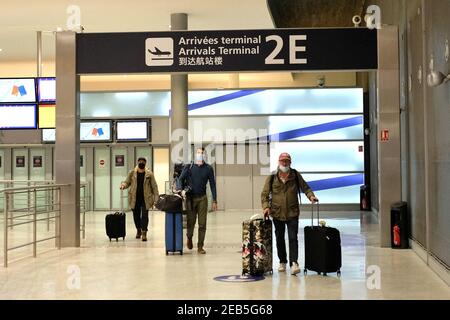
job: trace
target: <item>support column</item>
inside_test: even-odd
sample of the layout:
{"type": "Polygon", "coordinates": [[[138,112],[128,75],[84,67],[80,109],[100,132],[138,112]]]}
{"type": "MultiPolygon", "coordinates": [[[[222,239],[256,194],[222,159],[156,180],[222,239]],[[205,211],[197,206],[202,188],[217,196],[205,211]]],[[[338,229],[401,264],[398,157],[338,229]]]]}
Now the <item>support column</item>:
{"type": "Polygon", "coordinates": [[[398,31],[398,26],[384,26],[378,32],[378,63],[377,86],[378,114],[378,153],[379,205],[380,243],[381,247],[390,247],[391,243],[390,232],[390,208],[392,204],[401,200],[401,178],[400,137],[400,91],[399,68],[398,31]],[[383,130],[388,130],[389,136],[388,141],[382,141],[381,136],[383,130]]]}
{"type": "MultiPolygon", "coordinates": [[[[188,122],[188,74],[176,74],[171,76],[171,104],[170,127],[170,131],[171,135],[170,140],[170,164],[170,177],[172,176],[173,170],[173,164],[178,161],[182,161],[186,164],[189,160],[188,122]]],[[[171,30],[187,30],[188,24],[187,14],[183,13],[175,13],[171,15],[171,30]]]]}
{"type": "Polygon", "coordinates": [[[55,155],[56,183],[69,185],[61,188],[61,247],[80,247],[80,241],[80,148],[79,144],[80,106],[79,101],[80,84],[79,77],[76,73],[76,33],[71,31],[65,31],[56,33],[56,77],[57,81],[56,90],[56,98],[58,105],[56,109],[56,132],[55,155]]]}

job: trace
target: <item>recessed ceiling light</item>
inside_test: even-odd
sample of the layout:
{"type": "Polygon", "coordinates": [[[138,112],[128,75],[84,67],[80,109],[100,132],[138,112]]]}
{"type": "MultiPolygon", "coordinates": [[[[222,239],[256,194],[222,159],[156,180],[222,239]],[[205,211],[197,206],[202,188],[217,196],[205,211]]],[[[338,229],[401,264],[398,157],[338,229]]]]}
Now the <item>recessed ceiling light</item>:
{"type": "Polygon", "coordinates": [[[0,48],[0,51],[1,53],[3,49],[0,48]]]}

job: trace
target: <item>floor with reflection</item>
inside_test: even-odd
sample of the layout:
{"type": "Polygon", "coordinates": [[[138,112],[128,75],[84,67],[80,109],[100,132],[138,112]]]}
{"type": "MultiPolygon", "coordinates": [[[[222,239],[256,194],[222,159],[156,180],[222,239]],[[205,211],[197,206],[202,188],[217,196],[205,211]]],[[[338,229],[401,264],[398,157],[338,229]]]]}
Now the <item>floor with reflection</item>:
{"type": "MultiPolygon", "coordinates": [[[[277,272],[278,261],[274,247],[274,273],[259,282],[233,283],[215,281],[214,277],[241,274],[241,257],[240,253],[242,221],[252,215],[251,211],[228,211],[209,214],[205,248],[208,254],[201,255],[186,249],[183,255],[166,256],[164,246],[164,214],[160,212],[151,212],[148,243],[134,239],[135,231],[131,213],[127,213],[127,238],[118,242],[108,240],[105,233],[105,212],[87,213],[86,237],[80,248],[52,249],[53,242],[45,242],[38,244],[38,258],[31,258],[31,247],[10,251],[9,256],[9,268],[0,267],[0,299],[247,299],[450,299],[450,288],[410,250],[396,250],[378,247],[378,226],[371,215],[354,212],[323,212],[322,217],[329,226],[337,227],[341,232],[343,263],[341,278],[332,273],[326,277],[310,272],[306,276],[302,273],[296,276],[277,272]]],[[[31,240],[31,225],[13,228],[9,233],[9,245],[18,245],[31,240]]],[[[307,213],[302,213],[299,233],[300,245],[300,265],[303,270],[303,227],[311,223],[307,213]]],[[[39,224],[39,237],[43,238],[49,235],[46,224],[39,224]]],[[[3,226],[1,226],[0,237],[3,246],[3,226]]],[[[3,261],[3,249],[0,258],[3,261]]]]}

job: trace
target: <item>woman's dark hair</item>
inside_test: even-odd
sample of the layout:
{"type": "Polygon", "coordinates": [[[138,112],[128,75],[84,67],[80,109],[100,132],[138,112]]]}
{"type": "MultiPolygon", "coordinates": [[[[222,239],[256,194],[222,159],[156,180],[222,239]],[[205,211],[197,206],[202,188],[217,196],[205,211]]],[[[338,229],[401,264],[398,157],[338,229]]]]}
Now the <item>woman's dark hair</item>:
{"type": "Polygon", "coordinates": [[[138,157],[138,162],[143,161],[146,163],[147,162],[145,158],[141,157],[139,159],[138,157]]]}

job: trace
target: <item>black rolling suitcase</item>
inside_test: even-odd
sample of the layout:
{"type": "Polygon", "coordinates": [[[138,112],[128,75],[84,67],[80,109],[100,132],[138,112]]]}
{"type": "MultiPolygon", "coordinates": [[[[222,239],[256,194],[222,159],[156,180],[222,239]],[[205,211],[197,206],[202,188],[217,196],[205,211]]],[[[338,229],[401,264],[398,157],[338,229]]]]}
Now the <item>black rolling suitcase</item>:
{"type": "MultiPolygon", "coordinates": [[[[323,226],[313,226],[313,213],[312,211],[312,225],[304,228],[305,260],[305,266],[304,273],[307,274],[307,270],[314,271],[325,276],[329,273],[337,272],[338,277],[341,274],[340,269],[342,265],[340,231],[334,228],[323,226]]],[[[319,204],[317,204],[317,209],[318,223],[319,221],[319,204]]],[[[312,203],[312,210],[314,205],[312,203]]]]}
{"type": "Polygon", "coordinates": [[[106,215],[105,219],[106,233],[110,240],[115,238],[117,242],[119,238],[125,239],[126,233],[126,215],[123,209],[123,191],[121,191],[120,196],[121,211],[109,214],[106,215]]]}

